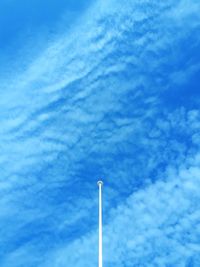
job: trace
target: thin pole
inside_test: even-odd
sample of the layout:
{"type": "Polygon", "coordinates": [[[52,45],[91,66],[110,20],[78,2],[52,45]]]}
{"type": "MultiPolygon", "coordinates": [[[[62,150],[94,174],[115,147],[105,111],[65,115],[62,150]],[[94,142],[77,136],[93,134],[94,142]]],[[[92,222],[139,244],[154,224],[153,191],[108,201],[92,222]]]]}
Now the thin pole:
{"type": "Polygon", "coordinates": [[[98,183],[97,183],[99,187],[99,267],[102,267],[102,257],[103,259],[102,254],[102,189],[103,183],[102,181],[98,181],[98,183]]]}

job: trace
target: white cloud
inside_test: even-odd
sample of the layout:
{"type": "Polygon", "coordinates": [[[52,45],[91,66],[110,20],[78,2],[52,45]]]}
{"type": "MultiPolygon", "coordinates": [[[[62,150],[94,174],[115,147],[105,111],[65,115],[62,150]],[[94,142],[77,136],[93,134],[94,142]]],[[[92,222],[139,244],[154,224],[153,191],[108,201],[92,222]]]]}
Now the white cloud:
{"type": "MultiPolygon", "coordinates": [[[[159,93],[170,88],[172,80],[184,85],[200,65],[193,65],[187,68],[171,69],[163,73],[163,66],[169,62],[175,67],[178,59],[164,52],[178,45],[191,29],[186,24],[181,32],[179,20],[174,16],[174,21],[168,25],[171,9],[166,2],[161,3],[145,1],[126,2],[126,8],[121,1],[113,8],[113,1],[98,1],[80,21],[69,35],[61,36],[48,46],[45,52],[30,65],[29,69],[12,82],[8,81],[1,99],[1,108],[5,110],[2,114],[1,144],[1,216],[2,230],[6,226],[8,230],[5,238],[6,246],[21,238],[22,227],[29,230],[24,234],[28,236],[34,231],[28,227],[30,221],[39,228],[35,230],[40,234],[44,221],[50,224],[51,236],[68,233],[69,240],[65,237],[61,243],[41,250],[49,260],[46,266],[94,266],[97,262],[97,241],[96,232],[84,228],[86,218],[93,220],[90,226],[94,227],[94,218],[89,213],[94,210],[95,189],[91,186],[99,172],[108,177],[107,195],[105,202],[106,207],[117,206],[107,212],[105,231],[105,261],[108,266],[131,266],[139,264],[145,266],[144,258],[149,266],[165,266],[169,264],[176,266],[183,266],[187,260],[199,262],[193,255],[199,251],[197,239],[199,213],[196,209],[199,201],[197,189],[199,185],[199,156],[194,157],[199,145],[199,111],[178,107],[169,111],[159,93]],[[83,196],[80,187],[71,185],[84,182],[91,195],[83,196]],[[78,232],[80,224],[83,228],[82,233],[78,232]],[[24,200],[31,200],[25,205],[24,200]],[[55,221],[51,222],[52,214],[55,221]],[[41,224],[36,223],[41,219],[41,224]],[[77,192],[72,191],[77,188],[77,192]]],[[[22,262],[31,262],[31,256],[37,261],[40,242],[33,246],[25,242],[12,248],[3,258],[5,267],[13,267],[13,263],[21,267],[22,262]]]]}
{"type": "MultiPolygon", "coordinates": [[[[194,261],[196,267],[200,262],[196,256],[200,251],[199,239],[200,229],[199,219],[200,217],[199,205],[200,201],[199,191],[200,183],[200,156],[199,154],[189,159],[192,163],[188,169],[183,166],[179,166],[178,175],[174,176],[177,170],[172,174],[172,169],[165,178],[134,193],[127,199],[125,203],[120,204],[117,208],[110,211],[108,218],[103,218],[106,223],[104,229],[104,263],[106,267],[112,264],[119,266],[166,266],[170,265],[177,266],[186,266],[187,262],[194,261]]],[[[65,266],[66,264],[80,266],[94,266],[96,263],[97,232],[92,232],[55,253],[50,259],[50,263],[44,266],[65,266]]]]}

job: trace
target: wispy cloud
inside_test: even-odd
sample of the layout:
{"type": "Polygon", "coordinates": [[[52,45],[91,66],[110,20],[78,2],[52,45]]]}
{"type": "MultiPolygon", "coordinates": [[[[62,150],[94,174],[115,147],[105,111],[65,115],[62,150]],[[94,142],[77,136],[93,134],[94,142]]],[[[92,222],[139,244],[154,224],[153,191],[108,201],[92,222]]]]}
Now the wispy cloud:
{"type": "Polygon", "coordinates": [[[192,264],[198,266],[198,232],[198,195],[196,189],[199,185],[199,105],[198,99],[193,99],[199,68],[198,55],[193,55],[194,43],[197,50],[199,46],[199,36],[191,34],[198,31],[198,23],[189,18],[191,14],[198,18],[198,6],[194,3],[186,10],[186,1],[158,3],[154,1],[128,1],[124,2],[110,1],[96,1],[80,18],[69,32],[61,34],[53,41],[48,43],[45,51],[34,59],[27,70],[21,73],[16,70],[14,77],[2,80],[0,145],[1,149],[0,164],[2,177],[0,183],[1,201],[0,224],[2,231],[0,245],[2,247],[0,261],[2,267],[19,266],[93,266],[97,264],[96,229],[97,206],[96,181],[101,176],[105,181],[104,216],[105,252],[104,258],[106,266],[134,266],[159,266],[192,264]],[[186,43],[187,37],[191,37],[193,42],[186,43]]]}

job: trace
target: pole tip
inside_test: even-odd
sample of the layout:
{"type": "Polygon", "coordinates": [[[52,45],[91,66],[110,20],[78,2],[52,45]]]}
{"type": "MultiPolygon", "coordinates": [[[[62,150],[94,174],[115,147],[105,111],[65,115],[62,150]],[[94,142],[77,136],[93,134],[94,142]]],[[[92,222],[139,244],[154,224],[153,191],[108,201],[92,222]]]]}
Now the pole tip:
{"type": "Polygon", "coordinates": [[[103,186],[103,182],[101,180],[97,182],[98,187],[99,186],[103,186]]]}

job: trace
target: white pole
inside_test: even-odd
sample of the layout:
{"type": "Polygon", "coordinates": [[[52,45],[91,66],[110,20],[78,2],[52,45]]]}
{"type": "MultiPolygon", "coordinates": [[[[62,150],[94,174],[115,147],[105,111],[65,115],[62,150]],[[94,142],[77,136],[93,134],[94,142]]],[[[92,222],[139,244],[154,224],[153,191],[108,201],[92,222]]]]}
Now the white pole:
{"type": "Polygon", "coordinates": [[[102,189],[103,183],[102,181],[98,181],[98,183],[97,183],[99,187],[99,267],[102,267],[102,257],[103,259],[102,254],[102,189]]]}

